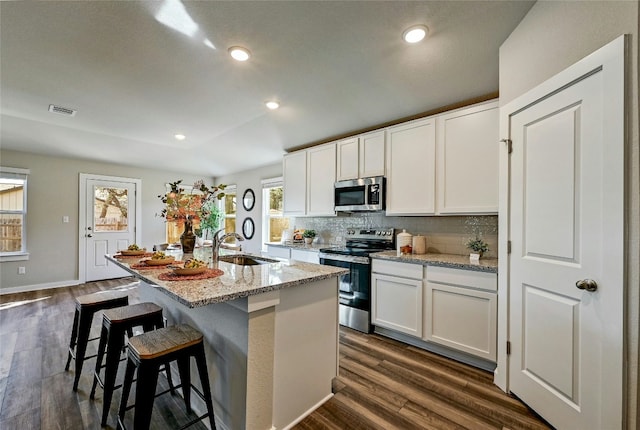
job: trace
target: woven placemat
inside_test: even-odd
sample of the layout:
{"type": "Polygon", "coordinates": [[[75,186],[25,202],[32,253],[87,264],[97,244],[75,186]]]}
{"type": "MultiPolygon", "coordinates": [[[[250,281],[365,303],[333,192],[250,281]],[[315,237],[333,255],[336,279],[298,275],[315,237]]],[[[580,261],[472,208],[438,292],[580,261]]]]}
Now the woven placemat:
{"type": "Polygon", "coordinates": [[[175,260],[171,262],[163,265],[148,265],[144,263],[139,263],[131,264],[129,268],[139,270],[152,269],[165,269],[170,265],[183,265],[183,261],[175,260]]]}
{"type": "Polygon", "coordinates": [[[153,253],[152,252],[148,252],[140,255],[130,255],[132,256],[127,255],[123,255],[118,253],[113,255],[113,258],[120,259],[126,259],[131,258],[140,259],[145,257],[149,257],[153,256],[153,253]]]}
{"type": "Polygon", "coordinates": [[[168,281],[179,281],[200,280],[218,277],[224,274],[223,270],[217,269],[207,269],[207,271],[200,274],[194,275],[178,275],[172,272],[165,272],[158,275],[158,279],[168,281]]]}

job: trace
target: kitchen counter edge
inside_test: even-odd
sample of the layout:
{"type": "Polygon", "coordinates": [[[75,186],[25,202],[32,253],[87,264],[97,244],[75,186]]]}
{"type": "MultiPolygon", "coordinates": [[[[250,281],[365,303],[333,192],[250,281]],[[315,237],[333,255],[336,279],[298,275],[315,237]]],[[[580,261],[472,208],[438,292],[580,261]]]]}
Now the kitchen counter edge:
{"type": "Polygon", "coordinates": [[[397,251],[383,251],[385,252],[374,253],[369,256],[374,259],[382,259],[414,264],[420,264],[426,266],[437,266],[458,269],[492,273],[498,273],[498,259],[494,258],[483,258],[476,262],[471,262],[468,256],[463,255],[445,254],[423,254],[419,255],[415,254],[397,256],[397,251]]]}

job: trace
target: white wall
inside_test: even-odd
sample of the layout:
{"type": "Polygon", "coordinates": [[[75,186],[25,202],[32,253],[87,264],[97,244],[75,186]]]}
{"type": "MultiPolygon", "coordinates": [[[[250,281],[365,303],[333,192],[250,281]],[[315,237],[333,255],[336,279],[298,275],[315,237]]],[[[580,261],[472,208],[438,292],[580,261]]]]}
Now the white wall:
{"type": "Polygon", "coordinates": [[[217,178],[217,183],[229,185],[234,184],[237,186],[237,199],[236,232],[242,235],[242,223],[246,217],[251,217],[255,225],[255,232],[252,239],[241,242],[243,251],[254,253],[260,253],[262,246],[262,189],[261,180],[282,176],[282,163],[276,163],[259,168],[233,174],[217,178]],[[244,191],[249,188],[253,189],[256,198],[254,207],[250,212],[243,209],[242,202],[242,198],[244,191]]]}
{"type": "Polygon", "coordinates": [[[500,48],[500,103],[504,105],[622,34],[629,34],[628,65],[627,70],[628,80],[626,93],[629,97],[627,105],[628,117],[626,159],[627,233],[627,293],[626,297],[627,311],[627,387],[628,429],[640,428],[640,422],[637,416],[640,404],[638,393],[639,377],[638,373],[640,285],[640,175],[638,68],[638,39],[640,19],[640,9],[637,1],[542,1],[535,4],[518,26],[500,48]]]}
{"type": "Polygon", "coordinates": [[[0,155],[0,162],[3,166],[30,169],[27,194],[27,250],[30,254],[29,261],[7,262],[0,263],[0,289],[22,290],[41,288],[48,286],[68,285],[78,280],[79,190],[79,173],[86,173],[142,179],[142,225],[138,226],[142,231],[142,245],[151,248],[153,244],[165,242],[165,227],[163,218],[157,217],[163,206],[157,196],[166,192],[165,184],[182,178],[185,184],[190,184],[201,178],[213,185],[213,178],[122,166],[74,159],[53,157],[15,151],[1,150],[0,155]],[[17,269],[20,265],[26,267],[26,275],[17,275],[17,269]],[[62,218],[65,215],[70,217],[70,223],[62,223],[62,218]]]}

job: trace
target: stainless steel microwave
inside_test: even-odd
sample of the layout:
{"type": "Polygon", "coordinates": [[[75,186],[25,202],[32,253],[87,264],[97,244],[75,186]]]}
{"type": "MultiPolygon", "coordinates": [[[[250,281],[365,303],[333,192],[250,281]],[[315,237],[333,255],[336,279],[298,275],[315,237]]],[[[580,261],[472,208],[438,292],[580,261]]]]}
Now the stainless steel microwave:
{"type": "Polygon", "coordinates": [[[381,211],[385,209],[385,197],[386,179],[381,175],[376,177],[364,178],[356,180],[340,181],[335,183],[334,188],[334,204],[336,212],[381,211]]]}

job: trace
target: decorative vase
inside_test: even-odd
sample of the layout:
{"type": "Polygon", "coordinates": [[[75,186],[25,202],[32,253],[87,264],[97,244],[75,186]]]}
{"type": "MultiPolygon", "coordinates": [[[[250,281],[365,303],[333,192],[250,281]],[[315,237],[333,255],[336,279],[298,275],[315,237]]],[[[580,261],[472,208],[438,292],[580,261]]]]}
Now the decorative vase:
{"type": "Polygon", "coordinates": [[[191,220],[187,219],[185,222],[185,226],[184,231],[180,237],[180,241],[182,249],[183,254],[189,254],[193,253],[194,247],[195,247],[196,237],[193,231],[193,225],[191,220]]]}
{"type": "Polygon", "coordinates": [[[315,238],[309,237],[305,237],[304,240],[306,244],[312,244],[312,243],[314,239],[315,238]]]}

